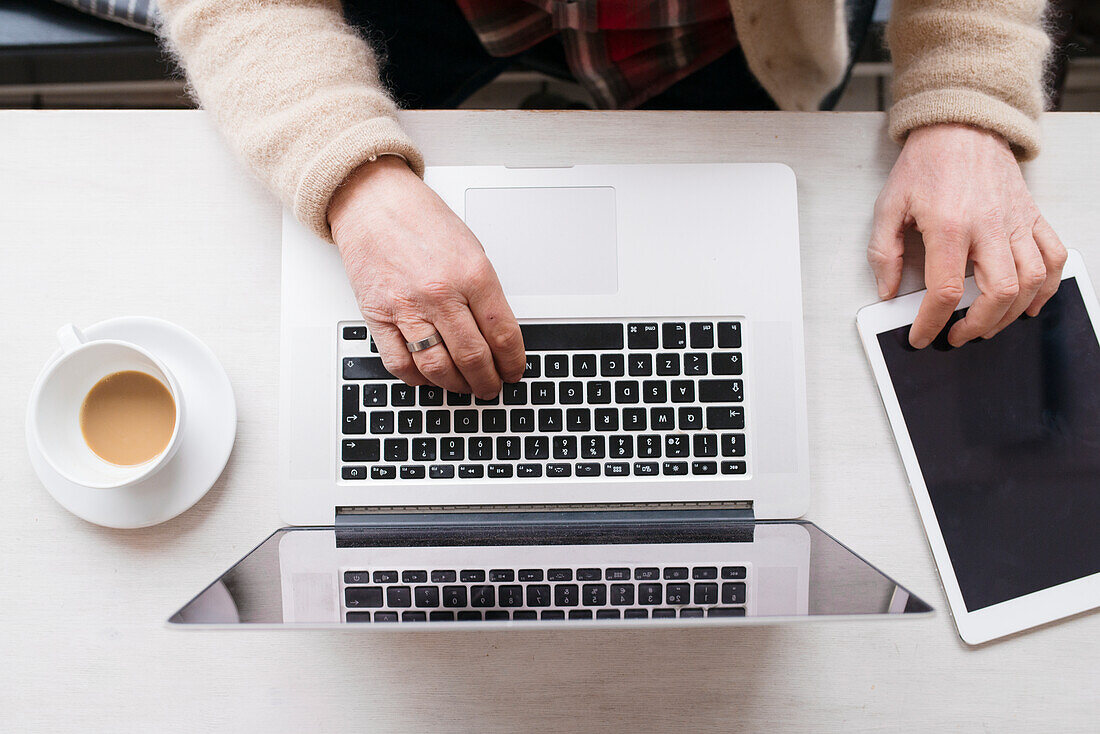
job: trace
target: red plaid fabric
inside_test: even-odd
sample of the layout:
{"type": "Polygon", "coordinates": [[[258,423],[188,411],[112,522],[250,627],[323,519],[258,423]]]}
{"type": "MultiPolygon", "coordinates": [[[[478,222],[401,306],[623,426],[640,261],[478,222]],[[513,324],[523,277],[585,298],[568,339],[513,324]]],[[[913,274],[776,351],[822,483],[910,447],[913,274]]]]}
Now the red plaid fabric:
{"type": "Polygon", "coordinates": [[[737,46],[737,42],[728,0],[456,0],[485,49],[495,57],[513,56],[556,34],[560,34],[571,71],[602,108],[634,108],[737,46]]]}

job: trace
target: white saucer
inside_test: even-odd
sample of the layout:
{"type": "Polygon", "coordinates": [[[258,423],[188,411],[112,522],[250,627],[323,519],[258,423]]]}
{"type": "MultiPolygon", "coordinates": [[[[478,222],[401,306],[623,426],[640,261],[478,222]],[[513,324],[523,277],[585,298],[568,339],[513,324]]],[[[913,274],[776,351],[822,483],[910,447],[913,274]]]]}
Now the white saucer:
{"type": "MultiPolygon", "coordinates": [[[[225,370],[209,348],[186,330],[167,321],[145,317],[123,317],[103,321],[82,330],[88,339],[116,339],[133,343],[153,353],[172,371],[180,386],[186,413],[179,448],[174,457],[150,478],[129,487],[109,489],[91,489],[71,482],[58,475],[38,451],[27,424],[27,444],[32,464],[40,480],[56,501],[72,513],[91,523],[114,528],[137,528],[155,525],[176,517],[194,505],[214,484],[226,465],[235,439],[236,407],[231,385],[225,370]]],[[[62,354],[60,348],[49,360],[43,370],[62,354]]]]}

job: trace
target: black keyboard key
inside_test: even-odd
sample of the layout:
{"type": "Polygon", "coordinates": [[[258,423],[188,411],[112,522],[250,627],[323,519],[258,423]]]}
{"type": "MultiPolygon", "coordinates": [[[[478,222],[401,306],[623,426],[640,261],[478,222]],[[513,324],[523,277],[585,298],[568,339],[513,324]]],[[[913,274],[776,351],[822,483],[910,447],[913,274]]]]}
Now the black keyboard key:
{"type": "Polygon", "coordinates": [[[570,405],[581,404],[584,400],[583,383],[576,381],[562,381],[558,387],[558,400],[561,404],[570,405]]]}
{"type": "Polygon", "coordinates": [[[525,433],[534,431],[535,427],[535,412],[531,409],[512,409],[510,412],[510,430],[514,433],[525,433]]]}
{"type": "Polygon", "coordinates": [[[741,375],[743,370],[740,352],[723,352],[712,354],[712,371],[714,375],[741,375]]]}
{"type": "Polygon", "coordinates": [[[702,618],[704,615],[704,610],[700,608],[685,608],[680,610],[680,618],[702,618]]]}
{"type": "Polygon", "coordinates": [[[418,387],[419,403],[420,406],[442,406],[444,399],[444,390],[440,387],[429,385],[423,385],[418,387]]]}
{"type": "Polygon", "coordinates": [[[646,418],[647,414],[645,408],[627,408],[623,409],[622,420],[622,429],[629,431],[637,431],[646,430],[647,426],[647,422],[646,418]]]}
{"type": "Polygon", "coordinates": [[[447,390],[446,397],[446,404],[449,406],[469,406],[472,402],[472,395],[463,393],[454,393],[447,390]]]}
{"type": "Polygon", "coordinates": [[[526,351],[585,350],[621,350],[623,346],[623,326],[618,323],[577,323],[573,324],[520,324],[526,351]]]}
{"type": "Polygon", "coordinates": [[[382,407],[387,405],[387,386],[383,384],[366,384],[362,386],[362,403],[364,407],[382,407]]]}
{"type": "Polygon", "coordinates": [[[676,322],[672,323],[665,323],[662,327],[662,348],[667,349],[682,349],[686,347],[687,331],[686,323],[681,322],[676,322]]]}
{"type": "Polygon", "coordinates": [[[491,438],[482,436],[468,438],[468,456],[471,461],[487,461],[492,459],[492,450],[493,442],[491,438]]]}
{"type": "Polygon", "coordinates": [[[651,354],[632,354],[627,357],[628,371],[629,376],[649,376],[653,374],[653,362],[651,354]]]}
{"type": "Polygon", "coordinates": [[[343,427],[343,434],[348,435],[361,435],[366,433],[366,414],[362,412],[344,414],[343,427]]]}
{"type": "Polygon", "coordinates": [[[433,570],[430,575],[431,583],[454,583],[457,579],[457,573],[453,570],[433,570]]]}
{"type": "Polygon", "coordinates": [[[596,611],[596,619],[620,619],[621,614],[619,609],[600,609],[596,611]]]}
{"type": "Polygon", "coordinates": [[[691,463],[692,475],[716,475],[718,467],[716,462],[712,461],[694,461],[691,463]]]}
{"type": "Polygon", "coordinates": [[[666,567],[663,572],[663,578],[666,580],[682,580],[688,578],[688,569],[685,567],[666,567]]]}
{"type": "Polygon", "coordinates": [[[530,610],[516,610],[513,614],[512,620],[517,621],[537,620],[537,612],[530,610]]]}
{"type": "Polygon", "coordinates": [[[553,459],[574,459],[578,457],[577,437],[570,435],[554,436],[552,442],[553,459]]]}
{"type": "Polygon", "coordinates": [[[414,589],[414,599],[416,607],[436,607],[440,606],[439,589],[435,586],[419,586],[414,589]]]}
{"type": "Polygon", "coordinates": [[[690,353],[684,355],[683,371],[684,375],[699,376],[708,374],[707,359],[707,355],[703,353],[690,353]]]}
{"type": "Polygon", "coordinates": [[[557,584],[553,587],[554,591],[554,602],[555,606],[577,606],[579,602],[579,587],[575,584],[557,584]]]}
{"type": "Polygon", "coordinates": [[[467,610],[457,612],[457,621],[482,621],[482,615],[480,611],[473,611],[467,610]]]}
{"type": "Polygon", "coordinates": [[[658,435],[644,435],[637,438],[637,452],[638,458],[659,458],[661,455],[662,438],[658,435]]]}
{"type": "Polygon", "coordinates": [[[397,478],[397,468],[391,465],[375,465],[371,467],[371,480],[389,480],[397,478]]]}
{"type": "Polygon", "coordinates": [[[742,347],[741,326],[740,322],[719,322],[717,332],[717,339],[719,348],[729,348],[738,349],[742,347]]]}
{"type": "Polygon", "coordinates": [[[719,429],[745,429],[745,423],[744,408],[740,406],[714,406],[706,408],[706,428],[712,430],[719,429]]]}
{"type": "Polygon", "coordinates": [[[437,443],[435,438],[414,438],[412,441],[412,457],[414,461],[434,461],[436,458],[436,449],[437,443]]]}
{"type": "Polygon", "coordinates": [[[689,468],[687,462],[667,461],[663,463],[662,468],[663,474],[667,476],[682,476],[687,474],[689,468]]]}
{"type": "Polygon", "coordinates": [[[554,404],[556,399],[555,384],[551,382],[534,382],[531,386],[531,403],[537,405],[545,405],[554,404]]]}
{"type": "Polygon", "coordinates": [[[615,382],[615,402],[622,404],[638,404],[640,397],[639,382],[632,380],[620,380],[615,382]]]}
{"type": "Polygon", "coordinates": [[[511,569],[494,569],[489,571],[488,577],[490,582],[512,582],[515,578],[515,572],[511,569]]]}
{"type": "Polygon", "coordinates": [[[690,346],[694,349],[709,349],[713,347],[714,343],[714,335],[713,324],[706,322],[692,322],[689,327],[690,337],[690,346]]]}
{"type": "Polygon", "coordinates": [[[634,569],[634,579],[643,581],[656,580],[660,580],[660,569],[653,567],[640,567],[634,569]]]}
{"type": "Polygon", "coordinates": [[[522,378],[528,379],[537,378],[541,377],[541,356],[527,353],[526,358],[525,370],[522,378]]]}
{"type": "Polygon", "coordinates": [[[467,587],[463,586],[444,586],[442,590],[442,601],[444,607],[459,608],[467,607],[467,587]]]}
{"type": "Polygon", "coordinates": [[[506,607],[516,607],[523,606],[524,602],[523,595],[523,586],[516,584],[501,585],[498,589],[498,600],[499,606],[506,607]]]}
{"type": "Polygon", "coordinates": [[[464,583],[475,583],[484,582],[486,578],[486,572],[483,570],[476,569],[472,570],[463,570],[460,574],[460,581],[464,583]]]}
{"type": "Polygon", "coordinates": [[[380,460],[380,448],[381,444],[379,439],[350,439],[348,440],[343,440],[341,446],[341,457],[344,462],[374,462],[380,460]]]}
{"type": "Polygon", "coordinates": [[[745,617],[745,607],[739,607],[727,608],[719,607],[715,607],[707,610],[707,617],[745,617]]]}
{"type": "Polygon", "coordinates": [[[409,410],[405,411],[399,411],[397,415],[397,427],[398,433],[405,434],[418,434],[422,432],[423,412],[416,410],[409,410]]]}
{"type": "Polygon", "coordinates": [[[577,477],[595,477],[600,475],[600,464],[593,462],[587,462],[585,463],[578,463],[575,467],[575,473],[577,477]]]}
{"type": "Polygon", "coordinates": [[[383,444],[384,448],[384,457],[386,461],[395,462],[401,462],[408,461],[409,451],[409,440],[405,438],[396,438],[392,439],[386,439],[383,444]]]}
{"type": "Polygon", "coordinates": [[[623,619],[648,619],[648,610],[644,609],[628,609],[624,611],[623,619]]]}
{"type": "Polygon", "coordinates": [[[655,476],[659,475],[659,464],[656,462],[634,462],[634,476],[655,476]]]}
{"type": "Polygon", "coordinates": [[[665,596],[665,603],[671,605],[683,605],[691,603],[690,584],[684,583],[671,583],[666,585],[665,596]]]}
{"type": "Polygon", "coordinates": [[[745,579],[747,576],[747,568],[744,566],[726,566],[721,568],[721,578],[727,580],[734,580],[745,579]]]}
{"type": "Polygon", "coordinates": [[[517,476],[521,478],[534,478],[541,477],[543,473],[542,465],[538,464],[519,464],[517,467],[517,476]]]}
{"type": "Polygon", "coordinates": [[[736,433],[728,433],[721,436],[721,453],[723,457],[741,457],[745,456],[746,450],[745,438],[744,434],[736,433]]]}
{"type": "Polygon", "coordinates": [[[587,402],[590,404],[610,404],[612,396],[610,381],[590,381],[587,385],[587,402]]]}
{"type": "Polygon", "coordinates": [[[675,413],[673,408],[650,408],[650,424],[652,430],[675,430],[675,413]]]}
{"type": "Polygon", "coordinates": [[[652,403],[659,404],[667,401],[667,384],[665,381],[651,380],[643,381],[641,392],[644,403],[652,403]]]}
{"type": "Polygon", "coordinates": [[[702,582],[694,584],[694,603],[701,605],[713,605],[718,603],[718,583],[712,583],[702,582]]]}
{"type": "Polygon", "coordinates": [[[458,410],[454,411],[453,426],[455,433],[474,433],[478,431],[478,411],[474,410],[458,410]]]}
{"type": "Polygon", "coordinates": [[[591,430],[591,411],[587,408],[571,408],[566,410],[566,426],[569,431],[578,432],[583,432],[591,430]]]}
{"type": "Polygon", "coordinates": [[[724,582],[721,588],[721,604],[741,604],[745,603],[746,591],[746,584],[743,582],[724,582]]]}
{"type": "Polygon", "coordinates": [[[598,568],[581,568],[576,571],[576,577],[578,581],[597,581],[602,579],[602,570],[598,568]]]}
{"type": "Polygon", "coordinates": [[[459,437],[446,437],[440,439],[440,458],[444,461],[460,461],[464,460],[465,448],[464,439],[459,437]]]}
{"type": "Polygon", "coordinates": [[[635,588],[633,584],[612,584],[610,591],[610,604],[617,606],[628,606],[634,604],[635,596],[635,588]]]}
{"type": "Polygon", "coordinates": [[[582,436],[581,443],[581,456],[585,459],[600,459],[605,458],[606,452],[605,436],[596,435],[582,436]]]}
{"type": "Polygon", "coordinates": [[[429,621],[433,622],[446,621],[455,621],[455,617],[454,612],[446,611],[433,611],[429,613],[429,621]]]}
{"type": "Polygon", "coordinates": [[[656,349],[658,346],[658,325],[655,323],[631,323],[627,325],[628,349],[656,349]]]}
{"type": "Polygon", "coordinates": [[[355,384],[345,384],[342,388],[342,410],[345,415],[353,414],[359,412],[359,386],[355,384]]]}
{"type": "Polygon", "coordinates": [[[364,466],[346,466],[341,468],[341,479],[351,481],[366,479],[368,472],[367,468],[364,466]]]}
{"type": "Polygon", "coordinates": [[[371,621],[370,616],[371,618],[370,612],[347,612],[345,616],[346,622],[351,623],[368,623],[371,621]]]}
{"type": "Polygon", "coordinates": [[[494,406],[500,404],[500,394],[488,399],[474,398],[474,405],[481,406],[494,406]]]}
{"type": "Polygon", "coordinates": [[[593,615],[591,610],[570,610],[567,617],[571,620],[592,620],[593,615]]]}
{"type": "Polygon", "coordinates": [[[652,616],[654,619],[661,618],[676,618],[676,611],[673,609],[662,608],[653,610],[652,616]]]}
{"type": "Polygon", "coordinates": [[[546,433],[553,433],[562,431],[564,427],[562,409],[558,408],[544,408],[538,410],[538,425],[539,431],[546,433]]]}
{"type": "Polygon", "coordinates": [[[669,458],[677,458],[686,457],[690,455],[689,437],[682,434],[671,434],[665,436],[665,456],[669,458]]]}
{"type": "Polygon", "coordinates": [[[344,573],[344,582],[347,584],[363,584],[370,583],[370,576],[368,572],[364,571],[348,571],[344,573]]]}
{"type": "Polygon", "coordinates": [[[375,571],[373,575],[374,583],[382,583],[389,584],[398,582],[399,578],[398,572],[394,570],[384,570],[380,571],[375,571]]]}
{"type": "Polygon", "coordinates": [[[345,326],[342,330],[342,337],[346,340],[367,340],[367,330],[365,326],[345,326]]]}
{"type": "Polygon", "coordinates": [[[507,460],[515,460],[520,458],[521,444],[519,437],[507,436],[499,436],[496,441],[496,447],[497,459],[502,461],[507,460]]]}
{"type": "Polygon", "coordinates": [[[706,403],[734,403],[743,401],[743,384],[741,380],[699,380],[699,401],[706,403]]]}
{"type": "Polygon", "coordinates": [[[677,353],[661,353],[656,356],[656,374],[659,376],[675,376],[680,374],[680,355],[677,353]]]}
{"type": "Polygon", "coordinates": [[[450,412],[445,410],[430,410],[426,412],[426,432],[434,434],[450,432],[450,412]]]}
{"type": "MultiPolygon", "coordinates": [[[[551,593],[549,585],[541,584],[532,584],[526,587],[526,603],[528,607],[541,607],[548,606],[551,602],[551,593]]],[[[541,580],[541,571],[540,576],[539,580],[541,580]]]]}
{"type": "Polygon", "coordinates": [[[344,592],[345,598],[345,605],[350,608],[373,607],[379,607],[383,606],[383,591],[382,587],[355,587],[353,588],[345,588],[344,592]]]}
{"type": "Polygon", "coordinates": [[[717,567],[710,566],[712,567],[694,567],[692,570],[692,579],[697,580],[716,579],[718,572],[717,567]]]}
{"type": "Polygon", "coordinates": [[[524,438],[524,444],[525,458],[528,460],[544,460],[549,458],[549,437],[545,436],[529,436],[524,438]]]}
{"type": "Polygon", "coordinates": [[[482,432],[487,433],[500,433],[506,431],[507,427],[507,412],[504,410],[486,410],[482,412],[482,432]]]}
{"type": "Polygon", "coordinates": [[[342,371],[343,379],[351,380],[397,379],[384,367],[381,359],[376,357],[347,357],[342,360],[343,367],[342,371]]]}
{"type": "Polygon", "coordinates": [[[458,477],[464,479],[479,479],[484,477],[484,466],[477,464],[463,464],[458,466],[458,477]]]}
{"type": "Polygon", "coordinates": [[[747,464],[743,461],[723,461],[721,464],[721,470],[723,475],[743,475],[747,473],[747,464]]]}
{"type": "Polygon", "coordinates": [[[549,478],[566,478],[571,476],[572,472],[572,466],[567,463],[554,463],[546,465],[546,476],[549,478]]]}
{"type": "Polygon", "coordinates": [[[476,585],[469,587],[470,597],[470,605],[474,607],[492,607],[496,605],[495,587],[491,585],[476,585]]]}
{"type": "Polygon", "coordinates": [[[629,435],[615,435],[608,438],[608,458],[615,459],[624,459],[633,458],[633,438],[629,435]]]}
{"type": "Polygon", "coordinates": [[[552,568],[546,572],[546,581],[573,581],[573,569],[569,568],[552,568]]]}
{"type": "Polygon", "coordinates": [[[395,608],[410,607],[412,603],[412,594],[410,586],[391,586],[386,589],[386,594],[387,606],[395,608]]]}
{"type": "Polygon", "coordinates": [[[521,383],[504,383],[502,390],[502,400],[504,405],[524,405],[528,403],[527,394],[527,383],[519,382],[521,383]]]}
{"type": "Polygon", "coordinates": [[[630,473],[630,464],[627,462],[608,462],[604,464],[604,476],[617,477],[628,476],[630,473]]]}
{"type": "Polygon", "coordinates": [[[446,465],[434,465],[429,468],[429,478],[434,479],[450,479],[454,478],[455,471],[454,466],[446,465]]]}
{"type": "Polygon", "coordinates": [[[600,356],[600,375],[604,377],[618,377],[625,375],[625,355],[621,354],[605,354],[600,356]]]}
{"type": "Polygon", "coordinates": [[[596,375],[597,365],[596,355],[592,354],[575,354],[572,358],[572,375],[575,377],[592,377],[596,375]]]}
{"type": "Polygon", "coordinates": [[[544,578],[544,573],[542,569],[520,569],[517,577],[520,582],[541,582],[544,578]]]}
{"type": "Polygon", "coordinates": [[[619,414],[617,409],[600,408],[595,410],[594,427],[596,431],[612,431],[619,430],[619,414]]]}
{"type": "Polygon", "coordinates": [[[401,579],[403,583],[426,583],[428,579],[427,572],[422,570],[410,570],[402,572],[401,579]]]}
{"type": "Polygon", "coordinates": [[[379,611],[374,613],[374,622],[398,622],[398,616],[397,612],[385,612],[379,611]]]}
{"type": "Polygon", "coordinates": [[[698,457],[705,458],[717,456],[718,448],[718,437],[714,434],[705,433],[703,434],[697,434],[692,437],[693,445],[693,456],[698,457]]]}
{"type": "Polygon", "coordinates": [[[416,388],[402,383],[391,384],[390,393],[390,401],[392,406],[399,407],[411,406],[415,404],[416,388]]]}
{"type": "Polygon", "coordinates": [[[545,356],[545,371],[546,377],[564,377],[568,376],[569,366],[568,357],[565,355],[556,354],[545,356]]]}
{"type": "Polygon", "coordinates": [[[603,584],[583,584],[581,595],[583,605],[588,606],[602,606],[606,604],[607,600],[607,586],[603,584]]]}
{"type": "Polygon", "coordinates": [[[663,600],[662,588],[662,584],[658,583],[642,583],[638,585],[638,603],[642,605],[651,606],[660,604],[663,600]]]}
{"type": "Polygon", "coordinates": [[[487,474],[489,478],[511,478],[513,475],[513,469],[512,465],[502,464],[490,464],[488,467],[487,474]]]}
{"type": "Polygon", "coordinates": [[[565,612],[561,610],[543,610],[540,614],[540,620],[565,620],[565,612]]]}
{"type": "Polygon", "coordinates": [[[678,409],[679,426],[680,430],[691,431],[701,430],[703,427],[703,413],[702,408],[696,407],[682,407],[678,409]]]}
{"type": "Polygon", "coordinates": [[[690,403],[695,402],[695,383],[689,380],[673,380],[670,385],[671,402],[676,403],[690,403]]]}
{"type": "Polygon", "coordinates": [[[425,467],[421,465],[408,465],[400,467],[400,479],[423,479],[426,475],[425,467]]]}

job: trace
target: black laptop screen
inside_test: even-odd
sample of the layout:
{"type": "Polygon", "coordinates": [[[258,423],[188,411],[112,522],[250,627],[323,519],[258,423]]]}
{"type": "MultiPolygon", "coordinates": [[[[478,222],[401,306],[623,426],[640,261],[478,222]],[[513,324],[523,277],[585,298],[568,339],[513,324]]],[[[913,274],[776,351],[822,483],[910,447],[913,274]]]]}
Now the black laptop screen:
{"type": "Polygon", "coordinates": [[[932,347],[918,351],[908,346],[908,326],[877,335],[967,609],[973,611],[1092,574],[1100,571],[1100,349],[1076,280],[1070,277],[1036,318],[1022,318],[991,340],[972,342],[956,350],[946,345],[946,328],[932,347]]]}

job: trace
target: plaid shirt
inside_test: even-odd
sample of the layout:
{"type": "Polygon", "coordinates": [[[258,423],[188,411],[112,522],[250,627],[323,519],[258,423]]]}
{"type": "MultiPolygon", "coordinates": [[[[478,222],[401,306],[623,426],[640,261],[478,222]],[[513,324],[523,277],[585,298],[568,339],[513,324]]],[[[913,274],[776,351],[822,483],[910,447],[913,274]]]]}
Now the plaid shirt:
{"type": "Polygon", "coordinates": [[[456,0],[485,49],[495,57],[513,56],[560,32],[569,66],[577,80],[592,94],[600,108],[633,108],[733,49],[737,43],[728,0],[456,0]]]}

